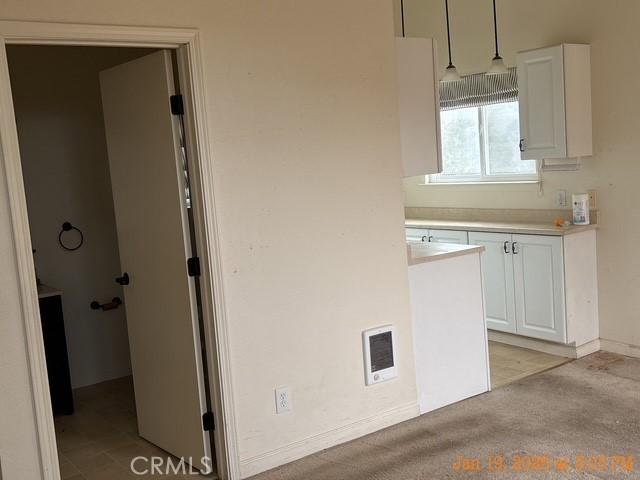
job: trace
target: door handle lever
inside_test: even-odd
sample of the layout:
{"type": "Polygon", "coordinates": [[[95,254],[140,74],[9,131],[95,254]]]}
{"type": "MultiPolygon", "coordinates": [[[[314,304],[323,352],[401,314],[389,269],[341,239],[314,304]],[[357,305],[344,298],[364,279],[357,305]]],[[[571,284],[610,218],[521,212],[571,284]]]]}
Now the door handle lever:
{"type": "Polygon", "coordinates": [[[124,273],[121,277],[117,277],[115,278],[115,282],[121,285],[127,285],[130,283],[130,279],[128,274],[129,273],[125,272],[124,273]]]}

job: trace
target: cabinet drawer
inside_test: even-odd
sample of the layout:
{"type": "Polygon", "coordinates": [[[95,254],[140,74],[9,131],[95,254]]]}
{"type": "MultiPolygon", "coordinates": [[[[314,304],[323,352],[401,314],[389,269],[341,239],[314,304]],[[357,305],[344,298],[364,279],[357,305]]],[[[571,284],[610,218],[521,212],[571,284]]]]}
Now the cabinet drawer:
{"type": "Polygon", "coordinates": [[[405,228],[406,240],[408,242],[417,242],[424,241],[424,242],[428,241],[429,234],[429,230],[425,229],[415,228],[405,228]]]}
{"type": "Polygon", "coordinates": [[[441,230],[429,229],[429,241],[434,242],[444,243],[459,244],[468,244],[468,235],[466,231],[445,230],[441,230]]]}

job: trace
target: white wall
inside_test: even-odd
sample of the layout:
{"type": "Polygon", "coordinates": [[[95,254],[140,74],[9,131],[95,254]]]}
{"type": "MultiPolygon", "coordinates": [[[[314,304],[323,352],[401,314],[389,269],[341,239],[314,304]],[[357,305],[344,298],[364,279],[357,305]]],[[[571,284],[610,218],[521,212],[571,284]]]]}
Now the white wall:
{"type": "MultiPolygon", "coordinates": [[[[392,9],[389,0],[335,0],[283,2],[279,0],[191,0],[178,4],[168,0],[72,0],[55,4],[41,0],[3,0],[2,18],[135,25],[170,25],[198,27],[202,30],[209,122],[212,138],[217,203],[220,214],[221,247],[231,339],[232,364],[240,449],[245,473],[283,461],[296,445],[312,437],[335,439],[336,429],[362,420],[367,429],[381,426],[380,413],[392,413],[387,422],[414,415],[416,396],[410,328],[406,253],[404,243],[401,172],[393,52],[392,9]],[[397,327],[399,378],[384,384],[365,388],[362,369],[361,330],[391,322],[397,327]],[[289,384],[293,391],[294,413],[276,416],[273,387],[289,384]]],[[[1,316],[8,319],[7,335],[0,337],[0,350],[14,369],[0,368],[0,383],[23,402],[0,410],[0,449],[7,478],[35,479],[33,431],[29,413],[26,366],[22,344],[21,321],[15,293],[3,298],[1,316]],[[11,415],[25,419],[20,435],[8,434],[11,415]]],[[[15,271],[5,200],[0,211],[0,251],[4,252],[0,283],[15,292],[15,271]]],[[[5,182],[0,182],[0,198],[6,199],[5,182]]]]}
{"type": "MultiPolygon", "coordinates": [[[[90,310],[90,301],[108,302],[115,296],[123,296],[122,288],[113,281],[120,273],[117,239],[98,79],[98,71],[141,55],[134,50],[126,49],[25,46],[10,46],[8,54],[33,248],[37,250],[34,263],[41,282],[63,290],[63,306],[72,383],[74,388],[131,374],[125,313],[123,308],[106,312],[90,310]],[[70,221],[84,232],[85,243],[78,251],[66,252],[58,243],[58,234],[63,221],[70,221]]],[[[71,233],[65,236],[72,244],[76,236],[71,233]]]]}
{"type": "MultiPolygon", "coordinates": [[[[598,232],[598,273],[601,331],[603,338],[627,344],[640,345],[640,324],[637,313],[640,309],[640,296],[635,294],[640,288],[637,262],[633,261],[640,228],[640,211],[636,206],[640,201],[639,176],[640,164],[636,159],[640,146],[640,97],[635,79],[640,75],[640,65],[637,60],[640,43],[638,24],[640,17],[640,3],[636,0],[619,0],[612,2],[597,0],[511,0],[498,2],[500,52],[508,66],[514,66],[517,51],[563,43],[591,43],[593,127],[593,157],[584,159],[583,168],[577,172],[543,173],[544,194],[540,197],[537,186],[474,186],[426,187],[417,185],[423,181],[418,177],[405,180],[406,206],[501,208],[554,208],[554,193],[561,188],[569,193],[597,189],[601,228],[598,232]]],[[[474,0],[457,0],[450,5],[453,59],[461,74],[485,71],[493,54],[492,15],[491,3],[474,0]]],[[[445,68],[447,59],[444,3],[440,0],[405,0],[406,33],[413,36],[435,37],[438,41],[441,69],[445,68]]]]}

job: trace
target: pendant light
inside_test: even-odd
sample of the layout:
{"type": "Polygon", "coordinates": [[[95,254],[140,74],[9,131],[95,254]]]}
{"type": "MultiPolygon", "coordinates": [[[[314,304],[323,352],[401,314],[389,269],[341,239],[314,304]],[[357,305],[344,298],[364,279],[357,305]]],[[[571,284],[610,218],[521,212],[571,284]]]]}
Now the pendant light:
{"type": "Polygon", "coordinates": [[[488,75],[505,74],[509,72],[505,65],[501,56],[499,55],[498,42],[497,18],[496,11],[496,0],[493,0],[493,8],[494,28],[495,50],[495,55],[493,58],[489,70],[485,73],[488,75]]]}
{"type": "Polygon", "coordinates": [[[446,68],[445,73],[441,80],[442,82],[446,82],[457,81],[461,79],[457,71],[456,67],[452,64],[451,47],[450,28],[449,21],[449,17],[448,0],[445,0],[446,23],[447,29],[448,53],[449,63],[446,68]]]}

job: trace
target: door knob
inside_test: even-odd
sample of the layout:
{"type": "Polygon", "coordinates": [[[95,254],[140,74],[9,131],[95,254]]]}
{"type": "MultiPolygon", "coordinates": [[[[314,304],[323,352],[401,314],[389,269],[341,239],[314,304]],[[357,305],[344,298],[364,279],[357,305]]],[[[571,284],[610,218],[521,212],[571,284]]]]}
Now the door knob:
{"type": "Polygon", "coordinates": [[[125,272],[124,273],[121,277],[117,277],[115,278],[115,282],[121,285],[127,285],[130,283],[130,279],[128,274],[129,273],[125,272]]]}

